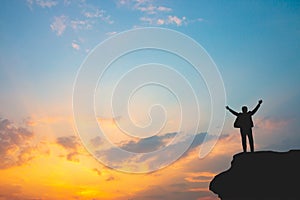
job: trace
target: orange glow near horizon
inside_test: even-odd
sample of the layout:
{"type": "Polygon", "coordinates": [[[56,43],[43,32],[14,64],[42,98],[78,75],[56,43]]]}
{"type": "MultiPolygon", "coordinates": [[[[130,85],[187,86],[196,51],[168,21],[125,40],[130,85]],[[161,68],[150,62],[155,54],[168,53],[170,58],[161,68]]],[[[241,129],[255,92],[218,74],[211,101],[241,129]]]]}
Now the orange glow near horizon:
{"type": "MultiPolygon", "coordinates": [[[[65,140],[58,141],[57,138],[66,137],[62,135],[58,135],[56,131],[60,129],[61,123],[70,122],[69,119],[55,118],[45,120],[38,120],[38,122],[30,122],[34,131],[34,137],[29,139],[25,144],[35,141],[32,148],[19,163],[5,167],[0,170],[0,187],[5,189],[0,192],[0,196],[8,196],[18,198],[65,199],[98,199],[111,200],[118,199],[122,200],[139,197],[142,199],[143,195],[147,195],[154,191],[155,195],[160,195],[162,191],[167,191],[171,194],[177,191],[184,193],[196,193],[204,196],[197,199],[202,200],[215,200],[218,198],[213,193],[209,192],[208,187],[210,181],[217,173],[214,169],[214,162],[222,157],[227,156],[229,160],[224,166],[224,171],[230,163],[231,155],[240,152],[241,146],[238,131],[234,131],[227,136],[220,138],[213,149],[206,158],[202,159],[198,158],[199,147],[193,149],[181,158],[169,166],[152,173],[144,174],[132,174],[120,172],[114,170],[106,167],[94,159],[85,149],[75,135],[65,136],[71,140],[67,144],[65,140]],[[27,159],[28,155],[32,156],[27,159]],[[156,187],[160,186],[161,190],[156,187]]],[[[117,128],[108,121],[104,124],[112,129],[117,128]]],[[[6,154],[16,154],[15,150],[9,149],[6,154]]],[[[145,162],[143,166],[147,169],[149,163],[145,162]]]]}
{"type": "MultiPolygon", "coordinates": [[[[18,166],[13,166],[0,170],[0,186],[6,185],[11,187],[16,186],[21,189],[13,195],[19,198],[66,199],[127,199],[150,189],[155,185],[159,185],[168,187],[174,180],[189,181],[189,179],[185,180],[184,166],[197,156],[198,154],[190,155],[185,159],[181,159],[170,166],[153,173],[147,174],[129,174],[115,171],[106,167],[99,163],[86,152],[84,148],[80,147],[77,150],[78,154],[76,159],[68,160],[67,156],[70,151],[58,145],[56,142],[43,143],[43,148],[38,148],[33,151],[34,158],[18,166]]],[[[202,188],[196,187],[193,189],[186,189],[186,191],[198,192],[205,191],[207,192],[207,188],[202,188]]],[[[213,174],[204,172],[199,174],[187,173],[188,177],[197,175],[212,176],[213,174]]],[[[0,194],[5,196],[5,192],[0,192],[0,194]]],[[[147,167],[147,162],[144,166],[147,167]]]]}

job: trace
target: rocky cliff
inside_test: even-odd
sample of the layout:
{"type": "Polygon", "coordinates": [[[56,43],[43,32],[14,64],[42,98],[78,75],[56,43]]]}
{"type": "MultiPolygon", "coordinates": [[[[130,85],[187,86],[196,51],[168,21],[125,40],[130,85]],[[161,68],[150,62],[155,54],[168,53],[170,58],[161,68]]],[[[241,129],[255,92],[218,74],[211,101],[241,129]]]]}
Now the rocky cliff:
{"type": "Polygon", "coordinates": [[[219,174],[214,177],[210,184],[209,189],[216,194],[223,200],[253,200],[270,199],[275,200],[284,199],[299,200],[300,198],[300,150],[292,150],[288,152],[279,152],[265,151],[250,153],[240,153],[233,156],[230,169],[219,174]]]}

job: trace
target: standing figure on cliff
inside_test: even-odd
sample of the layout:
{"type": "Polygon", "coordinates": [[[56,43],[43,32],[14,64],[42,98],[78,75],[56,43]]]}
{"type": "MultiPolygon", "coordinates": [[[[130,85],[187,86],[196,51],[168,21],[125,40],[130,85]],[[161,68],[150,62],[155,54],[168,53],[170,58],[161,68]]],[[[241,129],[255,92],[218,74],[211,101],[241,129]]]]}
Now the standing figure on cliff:
{"type": "Polygon", "coordinates": [[[247,105],[242,107],[242,111],[243,112],[239,113],[226,106],[227,111],[228,110],[237,117],[234,123],[234,127],[236,128],[240,128],[241,137],[242,141],[243,151],[246,152],[247,152],[246,136],[248,136],[250,147],[251,152],[254,152],[254,144],[252,130],[253,125],[252,116],[253,115],[256,113],[262,103],[262,100],[259,100],[257,105],[252,111],[248,111],[247,105]]]}

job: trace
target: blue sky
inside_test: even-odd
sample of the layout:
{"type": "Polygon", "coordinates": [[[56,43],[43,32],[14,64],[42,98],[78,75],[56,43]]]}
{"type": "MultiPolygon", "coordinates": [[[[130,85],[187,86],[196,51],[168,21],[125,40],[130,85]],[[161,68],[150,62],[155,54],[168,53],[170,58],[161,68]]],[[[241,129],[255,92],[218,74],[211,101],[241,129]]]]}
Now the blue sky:
{"type": "Polygon", "coordinates": [[[299,95],[296,85],[299,66],[298,54],[299,50],[299,3],[292,1],[265,2],[251,1],[210,2],[206,1],[146,1],[140,5],[137,1],[123,1],[48,1],[6,1],[1,4],[1,50],[2,90],[17,94],[20,85],[27,84],[29,90],[38,101],[48,101],[44,98],[56,98],[69,90],[77,70],[87,53],[99,43],[113,34],[137,27],[152,26],[159,26],[174,29],[186,34],[194,39],[204,47],[213,58],[222,74],[226,88],[229,102],[235,104],[253,102],[256,98],[263,97],[267,98],[270,93],[277,99],[284,96],[277,91],[284,91],[290,95],[299,95]],[[163,25],[158,25],[158,20],[165,21],[163,25]],[[251,94],[256,91],[256,95],[251,94]]]}
{"type": "MultiPolygon", "coordinates": [[[[258,150],[286,150],[300,147],[299,127],[300,86],[300,1],[221,1],[183,0],[110,0],[97,1],[81,0],[6,0],[1,2],[0,13],[0,86],[0,117],[28,125],[39,136],[34,140],[45,139],[51,141],[60,136],[74,135],[74,125],[72,121],[72,98],[73,86],[78,70],[85,59],[99,43],[124,31],[145,27],[156,27],[172,29],[187,35],[200,44],[212,58],[219,70],[224,83],[228,105],[237,111],[245,104],[252,109],[260,98],[265,102],[255,116],[254,135],[258,150]]],[[[173,55],[156,51],[143,51],[118,60],[127,64],[128,66],[166,58],[163,63],[172,65],[188,78],[198,93],[198,98],[203,100],[200,106],[205,112],[203,120],[207,123],[210,109],[207,99],[202,99],[202,90],[205,98],[209,97],[203,79],[198,82],[193,70],[183,67],[186,63],[182,63],[175,58],[171,59],[173,55]]],[[[162,90],[149,87],[132,101],[143,102],[137,110],[145,111],[150,101],[160,99],[164,103],[170,103],[165,107],[174,111],[171,115],[177,119],[174,96],[164,96],[162,90]],[[150,92],[153,96],[141,95],[150,92]]],[[[227,113],[222,135],[239,139],[238,131],[232,128],[234,117],[227,113]]],[[[136,116],[143,125],[147,124],[147,116],[141,112],[136,116]]],[[[239,142],[237,148],[230,146],[231,151],[225,156],[230,162],[231,154],[241,149],[239,142]]],[[[112,70],[113,76],[107,77],[106,85],[123,70],[112,70]]],[[[106,108],[98,112],[109,127],[109,116],[103,116],[106,108]]],[[[220,163],[219,168],[226,166],[226,162],[220,158],[215,162],[220,163]]],[[[169,124],[165,131],[172,132],[175,125],[169,124]]],[[[124,146],[138,141],[127,141],[124,146]]],[[[186,167],[193,172],[192,164],[186,167]]],[[[222,141],[217,150],[224,147],[222,141]]],[[[154,116],[161,114],[159,110],[154,116]]],[[[116,113],[122,113],[121,109],[116,113]]],[[[170,75],[170,80],[174,77],[170,75]]]]}

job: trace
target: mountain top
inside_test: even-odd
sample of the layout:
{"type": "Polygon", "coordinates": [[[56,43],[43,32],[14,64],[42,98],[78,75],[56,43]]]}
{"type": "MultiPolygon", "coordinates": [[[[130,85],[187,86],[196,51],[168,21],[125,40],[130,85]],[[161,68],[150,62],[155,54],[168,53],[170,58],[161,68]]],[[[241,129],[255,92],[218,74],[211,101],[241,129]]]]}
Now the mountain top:
{"type": "Polygon", "coordinates": [[[233,156],[230,169],[219,174],[214,177],[210,184],[209,189],[216,194],[223,200],[248,199],[246,200],[277,199],[275,200],[284,199],[300,199],[299,180],[300,182],[300,150],[291,150],[287,152],[260,151],[251,153],[240,153],[233,156]]]}

